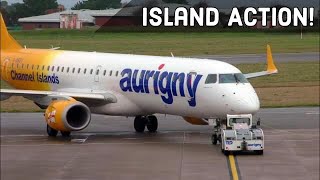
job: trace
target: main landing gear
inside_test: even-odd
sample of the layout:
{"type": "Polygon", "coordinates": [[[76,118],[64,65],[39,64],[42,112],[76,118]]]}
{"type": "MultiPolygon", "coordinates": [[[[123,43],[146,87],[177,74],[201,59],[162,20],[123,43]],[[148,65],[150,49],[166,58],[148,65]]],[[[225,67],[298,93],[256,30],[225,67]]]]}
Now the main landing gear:
{"type": "MultiPolygon", "coordinates": [[[[48,125],[47,126],[47,132],[48,136],[52,137],[56,137],[58,133],[58,131],[52,128],[48,125]]],[[[69,137],[71,133],[70,131],[60,131],[61,135],[64,137],[69,137]]]]}
{"type": "Polygon", "coordinates": [[[148,131],[152,133],[156,132],[158,127],[158,122],[156,116],[152,115],[148,116],[136,116],[134,120],[134,127],[136,131],[136,132],[140,133],[144,132],[146,126],[148,130],[148,131]]]}

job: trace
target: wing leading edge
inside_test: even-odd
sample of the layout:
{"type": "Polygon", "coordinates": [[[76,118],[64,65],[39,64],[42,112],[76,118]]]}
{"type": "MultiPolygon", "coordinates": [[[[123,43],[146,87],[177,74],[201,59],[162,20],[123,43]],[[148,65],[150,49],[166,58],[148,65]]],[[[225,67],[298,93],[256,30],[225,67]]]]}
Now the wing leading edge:
{"type": "Polygon", "coordinates": [[[267,45],[267,69],[268,70],[259,72],[244,74],[244,75],[247,79],[252,78],[263,76],[274,74],[278,73],[278,70],[275,65],[273,59],[270,45],[267,45]]]}
{"type": "Polygon", "coordinates": [[[9,98],[12,96],[21,96],[28,99],[33,101],[38,104],[45,106],[50,104],[53,100],[68,100],[71,98],[73,98],[86,104],[89,106],[94,106],[104,104],[115,103],[117,102],[117,98],[112,94],[107,92],[94,92],[90,93],[84,92],[85,93],[79,92],[71,92],[49,91],[43,91],[29,90],[7,89],[1,89],[1,101],[9,98]]]}

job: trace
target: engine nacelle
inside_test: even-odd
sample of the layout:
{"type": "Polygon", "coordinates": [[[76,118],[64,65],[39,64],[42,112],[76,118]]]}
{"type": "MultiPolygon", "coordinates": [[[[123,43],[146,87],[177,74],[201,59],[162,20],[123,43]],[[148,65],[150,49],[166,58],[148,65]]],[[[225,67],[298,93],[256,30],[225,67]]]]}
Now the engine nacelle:
{"type": "Polygon", "coordinates": [[[200,118],[188,117],[184,117],[183,116],[184,120],[193,125],[208,125],[208,121],[204,119],[200,118]]]}
{"type": "Polygon", "coordinates": [[[58,101],[53,101],[48,107],[45,112],[45,118],[48,125],[52,128],[59,131],[78,131],[83,129],[87,127],[89,124],[91,120],[91,113],[89,108],[84,104],[78,101],[74,100],[56,100],[58,101]]]}

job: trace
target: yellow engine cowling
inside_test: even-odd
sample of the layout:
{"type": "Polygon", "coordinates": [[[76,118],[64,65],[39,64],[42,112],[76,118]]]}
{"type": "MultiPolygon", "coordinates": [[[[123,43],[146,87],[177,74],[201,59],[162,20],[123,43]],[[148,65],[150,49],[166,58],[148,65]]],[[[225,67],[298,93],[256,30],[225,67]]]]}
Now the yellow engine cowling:
{"type": "Polygon", "coordinates": [[[74,100],[56,100],[58,101],[53,101],[48,107],[45,112],[45,119],[48,125],[52,128],[59,131],[78,131],[83,129],[87,127],[89,124],[91,120],[91,113],[89,108],[84,104],[78,101],[74,100]]]}
{"type": "Polygon", "coordinates": [[[208,125],[208,121],[205,121],[207,120],[200,118],[188,117],[184,117],[183,116],[184,120],[193,125],[208,125]]]}

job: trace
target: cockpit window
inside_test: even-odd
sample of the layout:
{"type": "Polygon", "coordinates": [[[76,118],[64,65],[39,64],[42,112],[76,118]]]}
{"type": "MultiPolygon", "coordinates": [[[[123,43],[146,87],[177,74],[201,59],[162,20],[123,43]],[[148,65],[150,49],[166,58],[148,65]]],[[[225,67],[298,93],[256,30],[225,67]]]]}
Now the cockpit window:
{"type": "Polygon", "coordinates": [[[234,74],[220,74],[219,77],[219,83],[248,83],[247,79],[245,77],[242,73],[238,73],[234,74]]]}
{"type": "Polygon", "coordinates": [[[207,77],[206,82],[205,80],[205,84],[213,84],[217,82],[217,75],[215,74],[209,74],[207,77]]]}

